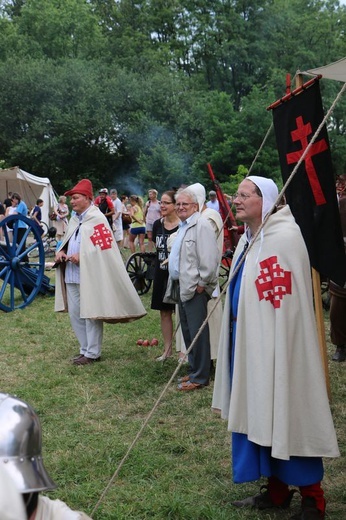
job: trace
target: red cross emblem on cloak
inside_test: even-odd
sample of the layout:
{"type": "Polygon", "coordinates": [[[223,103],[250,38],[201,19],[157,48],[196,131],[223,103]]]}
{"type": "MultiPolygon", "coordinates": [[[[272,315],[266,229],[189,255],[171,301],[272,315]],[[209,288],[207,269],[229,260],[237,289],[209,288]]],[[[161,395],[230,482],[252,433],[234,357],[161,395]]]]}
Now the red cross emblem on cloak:
{"type": "MultiPolygon", "coordinates": [[[[312,190],[316,205],[322,205],[327,203],[321,186],[318,177],[315,167],[312,160],[313,156],[322,152],[328,149],[328,145],[325,139],[321,139],[321,140],[314,142],[308,152],[304,159],[305,167],[309,182],[312,190]]],[[[308,137],[312,132],[311,123],[304,124],[302,115],[296,118],[297,128],[291,132],[292,141],[300,141],[302,147],[300,150],[286,154],[287,164],[297,163],[309,144],[308,137]]]]}
{"type": "Polygon", "coordinates": [[[112,246],[113,237],[111,231],[103,223],[95,226],[94,227],[94,232],[92,236],[90,238],[93,243],[95,246],[99,246],[102,250],[106,249],[110,249],[112,246]]]}
{"type": "Polygon", "coordinates": [[[260,262],[260,272],[255,282],[260,302],[263,298],[264,299],[272,304],[275,309],[280,308],[282,300],[285,295],[290,294],[292,289],[291,282],[291,271],[285,271],[279,264],[276,256],[272,256],[260,262]]]}

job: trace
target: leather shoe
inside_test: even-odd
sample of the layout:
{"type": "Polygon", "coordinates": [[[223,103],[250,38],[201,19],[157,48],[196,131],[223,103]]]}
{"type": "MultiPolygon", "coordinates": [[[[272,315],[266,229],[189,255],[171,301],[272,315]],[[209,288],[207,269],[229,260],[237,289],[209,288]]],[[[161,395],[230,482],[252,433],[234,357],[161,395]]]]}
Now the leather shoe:
{"type": "Polygon", "coordinates": [[[70,360],[73,362],[77,360],[82,358],[83,357],[85,356],[83,354],[79,354],[75,356],[70,360]]]}
{"type": "Polygon", "coordinates": [[[179,384],[178,383],[177,390],[182,391],[191,391],[199,389],[204,387],[205,385],[192,382],[193,381],[188,380],[187,382],[183,382],[179,384]]]}
{"type": "Polygon", "coordinates": [[[342,345],[337,347],[335,352],[332,358],[333,361],[340,362],[344,362],[346,359],[346,346],[344,345],[342,345]]]}
{"type": "Polygon", "coordinates": [[[188,375],[184,375],[186,376],[179,377],[177,381],[179,384],[182,383],[188,382],[190,380],[190,376],[188,375]]]}
{"type": "Polygon", "coordinates": [[[95,358],[95,359],[82,356],[81,358],[77,359],[73,362],[74,365],[81,366],[92,364],[101,360],[101,357],[95,358]]]}
{"type": "Polygon", "coordinates": [[[293,495],[297,492],[294,489],[290,490],[288,495],[284,501],[280,504],[274,504],[269,495],[268,486],[265,485],[260,487],[260,493],[257,495],[248,497],[242,500],[232,502],[232,505],[242,508],[247,507],[251,507],[260,511],[273,508],[276,509],[287,509],[290,505],[293,495]]]}
{"type": "Polygon", "coordinates": [[[297,514],[290,517],[290,520],[322,520],[326,517],[324,511],[320,511],[317,507],[315,498],[307,496],[302,499],[301,512],[297,514]]]}

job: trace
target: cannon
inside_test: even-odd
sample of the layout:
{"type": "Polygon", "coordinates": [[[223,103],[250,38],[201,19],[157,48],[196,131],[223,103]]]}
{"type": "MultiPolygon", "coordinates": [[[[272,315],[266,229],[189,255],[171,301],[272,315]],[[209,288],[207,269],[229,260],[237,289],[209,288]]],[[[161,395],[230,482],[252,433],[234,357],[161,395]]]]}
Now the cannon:
{"type": "Polygon", "coordinates": [[[21,215],[15,214],[8,216],[0,222],[0,309],[5,312],[10,312],[17,309],[22,309],[31,303],[38,294],[54,293],[54,286],[50,285],[50,281],[48,277],[44,275],[45,265],[45,253],[39,226],[32,220],[21,215]],[[33,258],[30,254],[35,249],[39,254],[33,258]]]}
{"type": "Polygon", "coordinates": [[[154,267],[155,263],[156,253],[150,252],[136,252],[131,255],[128,259],[126,263],[126,269],[129,276],[138,294],[142,295],[146,293],[150,290],[154,276],[154,267]]]}

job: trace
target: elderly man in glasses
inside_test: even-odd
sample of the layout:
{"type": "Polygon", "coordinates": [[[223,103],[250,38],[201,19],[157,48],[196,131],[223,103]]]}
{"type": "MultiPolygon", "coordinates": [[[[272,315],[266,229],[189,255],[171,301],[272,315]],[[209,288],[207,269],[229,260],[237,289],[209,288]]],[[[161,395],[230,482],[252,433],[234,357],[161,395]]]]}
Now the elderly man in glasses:
{"type": "Polygon", "coordinates": [[[310,267],[307,250],[299,228],[287,205],[275,207],[278,196],[278,189],[272,180],[256,176],[250,176],[240,183],[234,202],[237,218],[245,223],[245,231],[240,240],[233,258],[229,290],[225,304],[214,390],[213,407],[221,410],[222,417],[227,419],[232,436],[233,479],[237,483],[253,481],[263,476],[268,478],[266,492],[233,503],[238,507],[251,506],[259,510],[271,508],[285,509],[289,507],[294,490],[289,485],[298,487],[302,498],[301,511],[290,518],[297,520],[319,520],[325,517],[325,501],[321,483],[323,476],[322,457],[337,457],[339,453],[329,405],[317,336],[312,297],[310,267]]]}
{"type": "MultiPolygon", "coordinates": [[[[192,190],[185,188],[176,194],[176,210],[181,222],[176,240],[173,244],[169,260],[169,275],[174,280],[179,280],[179,311],[182,331],[186,347],[188,349],[201,327],[207,316],[207,304],[217,284],[219,264],[219,256],[215,232],[207,219],[201,218],[196,195],[192,190]]],[[[208,385],[210,373],[210,349],[209,326],[205,325],[188,357],[189,363],[189,373],[179,382],[178,391],[191,391],[208,385]]]]}

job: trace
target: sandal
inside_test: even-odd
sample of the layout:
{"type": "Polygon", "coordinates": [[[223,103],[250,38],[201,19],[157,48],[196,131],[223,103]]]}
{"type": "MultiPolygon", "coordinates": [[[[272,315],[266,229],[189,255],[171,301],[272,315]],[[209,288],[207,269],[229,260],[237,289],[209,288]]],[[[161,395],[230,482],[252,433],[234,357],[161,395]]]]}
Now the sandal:
{"type": "Polygon", "coordinates": [[[160,362],[165,362],[169,357],[170,359],[171,355],[168,355],[164,353],[163,355],[162,353],[162,355],[155,358],[155,361],[160,362]]]}

